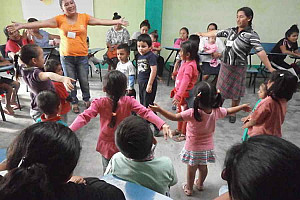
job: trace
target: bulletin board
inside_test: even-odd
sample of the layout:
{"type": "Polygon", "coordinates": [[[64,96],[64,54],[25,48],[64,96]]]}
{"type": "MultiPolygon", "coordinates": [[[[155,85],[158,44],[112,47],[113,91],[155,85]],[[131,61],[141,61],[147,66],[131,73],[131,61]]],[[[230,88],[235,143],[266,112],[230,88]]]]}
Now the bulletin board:
{"type": "MultiPolygon", "coordinates": [[[[61,7],[60,9],[59,0],[21,0],[24,20],[26,20],[31,17],[35,18],[39,20],[43,20],[51,18],[55,16],[63,13],[61,7]]],[[[75,1],[77,8],[77,12],[82,13],[86,13],[92,16],[94,16],[93,9],[93,0],[75,0],[75,1]]]]}

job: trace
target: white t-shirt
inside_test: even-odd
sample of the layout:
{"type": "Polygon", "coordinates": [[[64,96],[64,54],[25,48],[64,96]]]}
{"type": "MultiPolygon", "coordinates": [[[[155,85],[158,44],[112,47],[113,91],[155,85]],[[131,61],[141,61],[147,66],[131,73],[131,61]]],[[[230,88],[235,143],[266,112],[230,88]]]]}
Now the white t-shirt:
{"type": "Polygon", "coordinates": [[[128,80],[128,88],[126,89],[134,89],[133,85],[134,83],[134,82],[132,83],[129,77],[129,76],[134,75],[135,75],[136,71],[136,69],[132,63],[133,62],[129,61],[128,62],[123,64],[120,60],[117,65],[116,71],[117,70],[125,74],[128,80]]]}

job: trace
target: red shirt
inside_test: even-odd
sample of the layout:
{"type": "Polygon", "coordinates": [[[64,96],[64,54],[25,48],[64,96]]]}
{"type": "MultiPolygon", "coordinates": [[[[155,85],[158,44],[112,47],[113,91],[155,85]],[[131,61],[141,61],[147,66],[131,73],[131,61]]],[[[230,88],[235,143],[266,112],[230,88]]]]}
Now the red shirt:
{"type": "Polygon", "coordinates": [[[278,137],[282,137],[281,128],[282,124],[283,124],[286,112],[287,106],[287,101],[284,99],[280,99],[276,101],[274,100],[269,96],[268,96],[260,102],[256,109],[251,116],[251,120],[252,119],[256,121],[256,125],[255,125],[249,129],[248,133],[250,137],[257,135],[265,134],[269,135],[273,135],[278,137]]]}
{"type": "Polygon", "coordinates": [[[20,51],[21,47],[27,44],[33,44],[34,42],[32,40],[22,39],[22,43],[21,45],[16,42],[17,41],[11,40],[9,39],[6,44],[5,51],[7,53],[11,52],[16,53],[20,51]]]}
{"type": "Polygon", "coordinates": [[[70,102],[66,101],[66,99],[69,95],[69,94],[66,90],[63,84],[64,83],[58,82],[54,82],[53,80],[53,84],[55,88],[56,92],[60,99],[61,106],[61,110],[59,114],[62,115],[66,114],[67,113],[71,110],[71,107],[70,102]]]}

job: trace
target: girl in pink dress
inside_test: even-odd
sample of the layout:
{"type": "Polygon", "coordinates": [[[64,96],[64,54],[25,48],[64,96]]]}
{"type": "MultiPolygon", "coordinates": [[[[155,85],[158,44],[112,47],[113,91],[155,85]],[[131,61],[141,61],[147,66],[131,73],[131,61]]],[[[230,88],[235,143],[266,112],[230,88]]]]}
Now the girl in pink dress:
{"type": "Polygon", "coordinates": [[[200,82],[197,91],[194,103],[194,107],[180,113],[175,114],[167,111],[156,105],[149,107],[154,111],[160,113],[167,118],[173,121],[187,121],[187,132],[185,145],[180,154],[183,163],[187,164],[187,183],[183,185],[184,193],[188,196],[192,195],[193,189],[193,185],[195,184],[198,190],[202,191],[204,189],[203,184],[208,172],[207,165],[208,162],[214,163],[215,159],[213,137],[217,120],[226,116],[226,115],[235,113],[241,110],[248,112],[252,109],[246,104],[226,109],[221,107],[222,101],[220,94],[212,84],[207,82],[200,82]],[[195,176],[197,169],[199,172],[199,177],[195,180],[195,176]]]}
{"type": "Polygon", "coordinates": [[[99,114],[100,116],[100,133],[97,144],[96,150],[102,155],[102,159],[103,171],[105,171],[109,161],[113,155],[119,151],[115,144],[115,140],[114,133],[118,125],[122,120],[131,115],[132,111],[136,113],[140,116],[154,124],[160,129],[163,129],[164,134],[166,139],[169,130],[169,126],[161,119],[149,109],[146,108],[133,98],[134,97],[126,96],[125,95],[127,87],[127,78],[122,72],[113,70],[106,74],[103,81],[103,90],[107,95],[106,97],[98,98],[92,101],[91,106],[82,113],[78,115],[74,122],[70,126],[70,128],[73,132],[77,130],[88,123],[91,119],[95,117],[99,114]]]}
{"type": "MultiPolygon", "coordinates": [[[[199,58],[198,53],[198,44],[197,44],[190,40],[186,41],[181,44],[181,49],[179,53],[181,60],[183,61],[176,76],[175,87],[171,92],[171,96],[173,105],[176,105],[178,113],[187,109],[193,107],[193,99],[192,90],[198,79],[200,69],[198,69],[199,58]]],[[[180,136],[174,138],[175,141],[179,142],[185,140],[186,128],[186,122],[178,121],[177,129],[171,134],[180,136]]]]}
{"type": "Polygon", "coordinates": [[[281,128],[284,121],[287,108],[287,101],[290,100],[297,89],[297,82],[298,78],[290,72],[286,70],[277,70],[271,73],[271,77],[267,84],[267,97],[260,102],[255,111],[251,114],[250,118],[245,121],[243,128],[248,128],[248,133],[249,137],[264,134],[282,137],[281,128]]]}

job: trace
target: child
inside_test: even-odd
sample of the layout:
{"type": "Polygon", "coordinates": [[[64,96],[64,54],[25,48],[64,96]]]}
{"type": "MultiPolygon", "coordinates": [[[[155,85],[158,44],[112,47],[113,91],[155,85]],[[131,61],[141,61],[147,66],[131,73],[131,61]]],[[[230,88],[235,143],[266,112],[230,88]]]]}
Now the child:
{"type": "Polygon", "coordinates": [[[152,44],[151,51],[155,54],[157,55],[157,77],[160,82],[164,81],[163,80],[162,78],[164,65],[164,61],[163,57],[160,56],[161,46],[161,45],[158,41],[158,35],[157,30],[154,30],[154,31],[150,33],[151,41],[152,39],[152,44]]]}
{"type": "MultiPolygon", "coordinates": [[[[203,51],[209,54],[211,54],[217,51],[218,47],[217,49],[216,41],[216,37],[208,37],[208,41],[204,44],[204,48],[203,51]]],[[[214,58],[210,61],[210,66],[213,67],[217,67],[219,64],[218,60],[214,58]]]]}
{"type": "Polygon", "coordinates": [[[242,110],[249,112],[251,108],[246,104],[230,108],[224,108],[220,107],[222,101],[221,96],[213,85],[207,82],[200,82],[195,98],[194,107],[180,113],[174,114],[159,107],[158,105],[150,106],[151,110],[159,112],[168,119],[175,121],[187,121],[187,134],[185,146],[181,152],[181,161],[187,164],[187,183],[183,187],[184,193],[188,196],[192,195],[193,189],[193,184],[196,184],[197,189],[201,191],[204,189],[203,184],[207,174],[207,162],[215,162],[213,136],[217,119],[223,118],[227,115],[242,110]],[[199,172],[199,178],[194,181],[197,168],[199,172]]]}
{"type": "Polygon", "coordinates": [[[251,137],[249,140],[240,144],[236,144],[227,151],[224,166],[225,168],[222,173],[222,178],[227,181],[230,193],[226,193],[215,200],[224,200],[237,199],[242,200],[246,199],[265,200],[291,200],[300,199],[299,187],[300,183],[300,175],[299,171],[300,165],[300,148],[290,142],[277,137],[265,135],[261,135],[259,136],[251,137]]]}
{"type": "Polygon", "coordinates": [[[176,48],[180,48],[181,43],[187,41],[189,36],[189,32],[188,28],[184,27],[183,26],[180,30],[179,35],[180,33],[180,38],[178,38],[175,42],[173,47],[176,48]]]}
{"type": "Polygon", "coordinates": [[[114,133],[118,124],[125,118],[131,115],[131,111],[135,112],[142,117],[155,124],[157,127],[162,128],[165,134],[165,138],[169,130],[169,126],[165,124],[165,122],[153,113],[153,112],[137,102],[133,97],[125,96],[127,85],[127,80],[125,75],[121,72],[116,70],[112,70],[105,75],[103,82],[103,91],[107,93],[107,97],[100,98],[96,99],[92,102],[90,107],[78,116],[70,126],[73,131],[77,130],[88,123],[91,119],[95,117],[99,114],[100,116],[100,132],[96,149],[102,156],[103,173],[106,168],[109,161],[114,154],[118,152],[116,145],[115,147],[114,133]]]}
{"type": "MultiPolygon", "coordinates": [[[[186,41],[181,44],[181,49],[179,53],[181,60],[183,61],[180,68],[176,78],[175,84],[175,88],[171,92],[171,98],[175,97],[173,98],[172,104],[177,106],[177,114],[193,106],[193,97],[192,90],[194,86],[198,79],[199,72],[197,68],[199,62],[198,49],[198,45],[197,45],[190,41],[186,41]]],[[[177,129],[173,133],[173,135],[180,135],[173,139],[178,142],[185,140],[186,126],[186,122],[179,121],[177,129]]]]}
{"type": "Polygon", "coordinates": [[[75,80],[71,78],[62,76],[52,72],[44,72],[44,61],[43,50],[38,45],[34,44],[29,44],[21,47],[21,53],[20,57],[21,61],[25,64],[21,69],[21,73],[23,78],[25,82],[29,87],[31,91],[30,92],[31,101],[30,116],[35,120],[40,117],[42,113],[39,110],[37,106],[36,97],[39,92],[45,90],[55,91],[54,87],[51,81],[52,80],[64,83],[65,87],[69,90],[71,90],[75,87],[72,84],[75,80]]]}
{"type": "MultiPolygon", "coordinates": [[[[89,57],[88,59],[88,63],[92,68],[93,70],[94,68],[95,73],[99,74],[100,72],[100,70],[94,65],[99,64],[100,64],[101,61],[94,56],[94,54],[89,54],[88,57],[89,57]]],[[[89,49],[89,37],[87,37],[87,43],[89,49]]]]}
{"type": "MultiPolygon", "coordinates": [[[[10,79],[0,76],[0,89],[6,92],[6,107],[4,108],[3,109],[5,113],[9,115],[13,115],[14,113],[13,109],[14,110],[19,109],[19,106],[17,102],[16,101],[16,96],[18,92],[20,85],[21,84],[17,81],[12,80],[14,79],[10,79]]],[[[0,56],[0,67],[3,66],[12,65],[12,63],[11,63],[0,56]]]]}
{"type": "Polygon", "coordinates": [[[249,128],[248,135],[251,137],[255,135],[265,134],[272,135],[279,137],[283,136],[282,135],[281,130],[281,125],[283,124],[286,112],[287,106],[287,102],[291,99],[297,88],[297,77],[290,72],[285,70],[279,70],[272,72],[271,77],[267,84],[267,97],[260,102],[256,109],[251,115],[248,121],[247,120],[242,128],[249,128]]]}
{"type": "MultiPolygon", "coordinates": [[[[65,88],[63,84],[64,83],[53,81],[52,82],[55,88],[55,90],[60,99],[61,110],[60,110],[58,114],[61,116],[62,122],[63,120],[66,124],[67,122],[67,113],[71,110],[71,106],[70,103],[72,100],[70,95],[65,88]]],[[[61,63],[59,61],[52,59],[49,59],[44,67],[44,70],[47,72],[52,72],[62,76],[63,74],[61,63]]]]}
{"type": "Polygon", "coordinates": [[[129,60],[130,50],[129,46],[126,44],[122,44],[117,47],[117,55],[119,62],[118,62],[116,70],[120,71],[126,75],[128,81],[127,94],[129,96],[133,96],[135,99],[136,97],[136,92],[134,88],[136,70],[131,61],[129,60]]]}
{"type": "Polygon", "coordinates": [[[131,182],[136,183],[162,194],[169,196],[170,185],[171,187],[177,183],[177,174],[169,157],[163,157],[155,158],[149,155],[153,154],[152,150],[153,142],[153,134],[148,122],[139,117],[135,116],[130,116],[125,119],[118,127],[115,133],[115,138],[116,144],[120,152],[115,154],[110,161],[105,174],[112,174],[120,178],[131,182]]]}
{"type": "MultiPolygon", "coordinates": [[[[147,34],[142,34],[138,37],[137,42],[137,46],[139,54],[137,58],[137,64],[139,73],[138,75],[139,93],[140,103],[146,107],[147,108],[150,104],[153,105],[155,99],[157,88],[157,81],[156,77],[157,69],[157,59],[156,55],[152,52],[151,51],[152,41],[149,35],[147,34]]],[[[155,130],[154,134],[156,136],[160,133],[158,128],[154,126],[155,130]]]]}
{"type": "Polygon", "coordinates": [[[62,119],[58,113],[59,113],[60,107],[61,106],[59,97],[56,93],[52,91],[48,91],[44,90],[39,93],[36,98],[37,98],[37,103],[39,110],[43,113],[40,118],[37,119],[36,122],[47,122],[52,121],[50,122],[55,122],[68,126],[62,119]]]}
{"type": "MultiPolygon", "coordinates": [[[[261,100],[266,98],[267,96],[267,85],[264,83],[262,83],[259,88],[258,93],[259,100],[256,103],[252,110],[252,114],[255,111],[258,105],[261,101],[261,100]]],[[[246,141],[249,137],[248,132],[248,128],[245,128],[244,131],[242,139],[242,141],[246,141]]],[[[251,114],[246,117],[242,118],[242,120],[244,123],[248,121],[250,118],[251,114]]]]}

